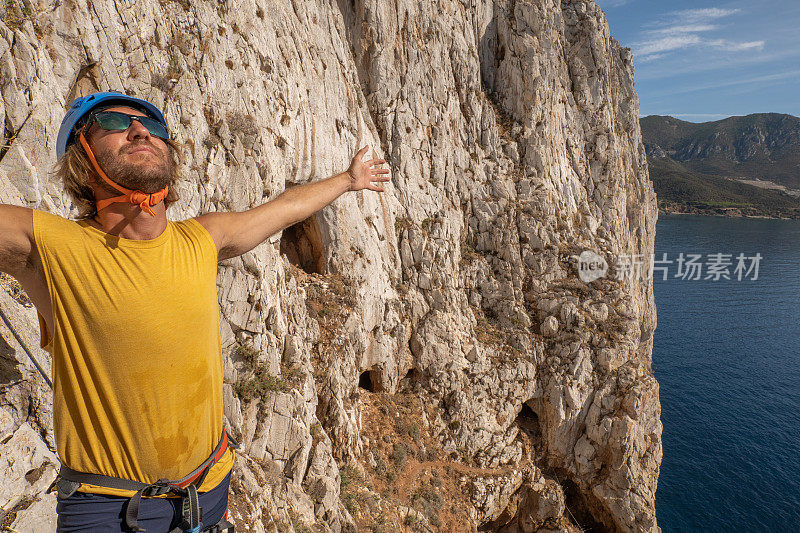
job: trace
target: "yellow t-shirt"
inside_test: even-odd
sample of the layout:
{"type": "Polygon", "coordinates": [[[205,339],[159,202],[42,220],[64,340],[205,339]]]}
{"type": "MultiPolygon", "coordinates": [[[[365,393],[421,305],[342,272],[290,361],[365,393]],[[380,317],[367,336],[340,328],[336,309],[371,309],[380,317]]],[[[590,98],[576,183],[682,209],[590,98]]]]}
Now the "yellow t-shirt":
{"type": "MultiPolygon", "coordinates": [[[[122,239],[98,230],[84,221],[75,221],[34,209],[33,218],[35,241],[43,263],[54,319],[52,336],[40,315],[41,346],[52,354],[54,430],[58,455],[63,463],[75,470],[152,483],[162,478],[181,479],[201,464],[217,446],[223,432],[222,363],[216,283],[217,251],[211,235],[195,220],[169,221],[163,234],[151,240],[122,239]]],[[[233,451],[230,447],[205,478],[198,491],[206,492],[218,485],[233,467],[233,451]]],[[[83,484],[79,491],[129,497],[135,492],[83,484]]]]}

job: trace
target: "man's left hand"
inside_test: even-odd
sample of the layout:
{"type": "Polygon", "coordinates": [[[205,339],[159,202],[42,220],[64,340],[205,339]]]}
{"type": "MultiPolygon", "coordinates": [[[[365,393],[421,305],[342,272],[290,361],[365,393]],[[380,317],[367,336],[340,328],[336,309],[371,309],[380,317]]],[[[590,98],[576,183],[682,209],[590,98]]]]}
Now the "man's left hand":
{"type": "Polygon", "coordinates": [[[390,180],[390,176],[384,176],[379,174],[389,174],[391,170],[379,168],[370,168],[381,163],[387,163],[382,159],[374,159],[364,162],[361,159],[369,147],[365,145],[356,155],[353,159],[350,166],[347,171],[351,179],[349,191],[357,191],[363,189],[367,189],[379,192],[384,192],[384,188],[374,183],[378,181],[385,182],[390,180]]]}

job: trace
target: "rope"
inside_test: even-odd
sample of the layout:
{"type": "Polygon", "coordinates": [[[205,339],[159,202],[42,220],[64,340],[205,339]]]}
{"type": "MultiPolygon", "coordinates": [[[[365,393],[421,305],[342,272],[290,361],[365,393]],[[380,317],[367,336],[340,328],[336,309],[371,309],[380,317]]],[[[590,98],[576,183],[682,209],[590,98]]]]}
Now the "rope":
{"type": "Polygon", "coordinates": [[[51,389],[53,388],[52,382],[21,338],[1,308],[0,309],[0,316],[5,324],[19,344],[27,354],[44,379],[51,389]]]}
{"type": "MultiPolygon", "coordinates": [[[[568,507],[566,503],[566,496],[565,499],[565,508],[574,522],[576,526],[581,532],[585,531],[573,514],[571,512],[568,507]]],[[[560,486],[562,486],[562,492],[563,490],[563,486],[554,469],[553,468],[552,473],[553,475],[556,479],[560,486]]]]}

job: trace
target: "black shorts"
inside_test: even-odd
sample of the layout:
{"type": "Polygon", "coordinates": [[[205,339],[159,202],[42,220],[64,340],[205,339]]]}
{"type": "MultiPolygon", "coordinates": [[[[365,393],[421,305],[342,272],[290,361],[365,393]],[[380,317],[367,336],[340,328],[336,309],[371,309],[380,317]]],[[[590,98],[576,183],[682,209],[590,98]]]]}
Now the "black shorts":
{"type": "MultiPolygon", "coordinates": [[[[86,493],[76,491],[71,497],[57,499],[57,532],[70,532],[127,533],[131,530],[125,524],[125,514],[130,498],[86,493]]],[[[149,533],[167,533],[182,523],[181,509],[182,498],[146,498],[142,497],[140,505],[137,523],[149,533]]],[[[203,529],[210,527],[221,521],[227,513],[228,495],[231,474],[230,471],[220,484],[208,492],[198,493],[202,516],[203,529]]]]}

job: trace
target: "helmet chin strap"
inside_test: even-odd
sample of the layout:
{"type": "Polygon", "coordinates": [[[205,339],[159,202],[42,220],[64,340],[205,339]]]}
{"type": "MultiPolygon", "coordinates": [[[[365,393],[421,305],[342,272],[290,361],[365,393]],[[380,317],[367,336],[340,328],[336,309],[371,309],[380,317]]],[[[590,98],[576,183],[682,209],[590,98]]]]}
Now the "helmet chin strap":
{"type": "Polygon", "coordinates": [[[98,212],[107,207],[112,203],[119,202],[128,202],[132,204],[138,204],[140,208],[152,216],[156,216],[156,214],[150,206],[154,206],[164,200],[168,192],[168,185],[161,190],[151,194],[145,193],[141,191],[128,189],[110,180],[100,167],[81,130],[79,140],[92,164],[99,175],[103,180],[118,191],[122,193],[122,195],[102,200],[96,202],[96,208],[98,212]]]}

